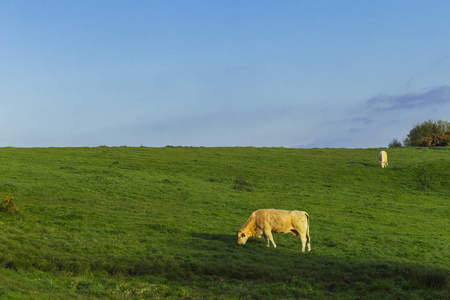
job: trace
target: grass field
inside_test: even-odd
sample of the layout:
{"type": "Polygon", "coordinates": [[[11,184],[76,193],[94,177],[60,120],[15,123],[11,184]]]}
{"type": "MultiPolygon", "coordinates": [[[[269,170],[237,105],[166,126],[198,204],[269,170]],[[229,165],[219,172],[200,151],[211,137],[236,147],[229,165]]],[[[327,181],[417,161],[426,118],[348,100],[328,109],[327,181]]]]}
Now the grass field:
{"type": "Polygon", "coordinates": [[[185,299],[290,299],[448,299],[450,266],[450,148],[388,148],[389,166],[382,170],[376,157],[380,149],[209,148],[166,147],[162,148],[96,147],[92,148],[0,148],[0,197],[14,197],[20,213],[0,215],[0,298],[19,299],[85,299],[106,298],[155,299],[162,298],[185,299]],[[301,253],[301,242],[290,235],[274,235],[278,248],[266,248],[264,239],[250,238],[245,246],[237,245],[235,234],[253,211],[262,208],[272,208],[307,211],[311,216],[311,253],[301,253]]]}

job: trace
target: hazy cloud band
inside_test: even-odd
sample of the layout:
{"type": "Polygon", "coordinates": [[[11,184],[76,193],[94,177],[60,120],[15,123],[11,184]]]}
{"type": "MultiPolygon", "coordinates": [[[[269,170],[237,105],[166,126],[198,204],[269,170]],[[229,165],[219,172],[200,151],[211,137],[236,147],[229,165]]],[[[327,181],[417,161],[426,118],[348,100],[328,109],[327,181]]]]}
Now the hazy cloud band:
{"type": "Polygon", "coordinates": [[[418,108],[423,108],[432,106],[442,104],[450,103],[450,86],[440,86],[442,87],[433,88],[428,90],[421,93],[411,93],[403,95],[395,96],[385,96],[385,95],[373,97],[366,102],[366,107],[374,111],[400,110],[418,108]]]}

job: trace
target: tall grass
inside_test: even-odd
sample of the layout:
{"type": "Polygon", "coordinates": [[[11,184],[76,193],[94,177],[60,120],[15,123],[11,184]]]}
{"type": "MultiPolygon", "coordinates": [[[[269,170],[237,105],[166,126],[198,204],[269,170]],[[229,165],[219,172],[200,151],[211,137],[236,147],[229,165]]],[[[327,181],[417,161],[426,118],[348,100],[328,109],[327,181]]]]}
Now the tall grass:
{"type": "Polygon", "coordinates": [[[137,298],[254,298],[367,299],[388,298],[443,299],[449,294],[448,279],[450,264],[449,198],[450,190],[450,149],[398,148],[389,150],[389,167],[381,169],[377,159],[378,149],[198,148],[168,147],[164,148],[97,147],[93,148],[36,148],[30,149],[0,148],[0,196],[14,197],[19,213],[0,215],[1,234],[0,239],[0,296],[15,298],[137,298]],[[312,253],[301,253],[301,242],[290,235],[274,235],[278,248],[267,248],[264,241],[252,237],[244,247],[236,244],[235,233],[246,221],[251,212],[261,208],[306,210],[311,216],[312,253]]]}

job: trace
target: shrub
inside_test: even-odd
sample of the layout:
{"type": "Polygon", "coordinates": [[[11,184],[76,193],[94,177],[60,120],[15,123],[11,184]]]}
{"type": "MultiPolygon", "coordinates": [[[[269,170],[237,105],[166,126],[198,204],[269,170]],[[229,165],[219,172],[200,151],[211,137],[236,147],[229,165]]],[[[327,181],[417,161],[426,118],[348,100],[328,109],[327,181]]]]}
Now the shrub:
{"type": "Polygon", "coordinates": [[[389,148],[395,148],[402,147],[402,143],[401,142],[394,138],[388,145],[389,148]]]}
{"type": "Polygon", "coordinates": [[[435,146],[446,146],[450,145],[450,130],[448,130],[446,134],[433,133],[431,136],[431,137],[424,138],[422,142],[422,146],[428,146],[426,147],[435,146]]]}
{"type": "Polygon", "coordinates": [[[14,213],[19,211],[19,209],[14,203],[14,197],[11,197],[5,196],[3,201],[1,203],[0,208],[0,212],[9,213],[14,213]]]}

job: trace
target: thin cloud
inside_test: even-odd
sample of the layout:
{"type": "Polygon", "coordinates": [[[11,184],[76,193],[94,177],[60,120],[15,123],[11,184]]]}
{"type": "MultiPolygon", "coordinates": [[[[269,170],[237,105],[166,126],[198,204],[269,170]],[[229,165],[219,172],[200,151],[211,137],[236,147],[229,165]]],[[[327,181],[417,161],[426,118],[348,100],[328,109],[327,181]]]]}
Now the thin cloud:
{"type": "Polygon", "coordinates": [[[442,87],[433,88],[421,93],[411,93],[403,95],[395,96],[379,96],[369,99],[366,103],[366,107],[373,111],[378,111],[400,110],[431,107],[437,105],[443,104],[450,103],[450,86],[440,86],[442,87]]]}
{"type": "MultiPolygon", "coordinates": [[[[415,123],[429,119],[445,119],[448,115],[450,107],[450,86],[439,86],[441,87],[432,88],[409,94],[385,96],[379,96],[368,99],[351,108],[329,116],[330,119],[325,122],[327,130],[321,132],[321,134],[313,136],[302,147],[329,147],[360,148],[367,148],[385,146],[394,138],[400,138],[404,137],[415,123]]],[[[340,110],[335,109],[336,113],[340,110]]]]}
{"type": "Polygon", "coordinates": [[[356,117],[349,120],[352,122],[357,123],[361,123],[365,125],[371,124],[373,122],[371,118],[367,117],[356,117]]]}

